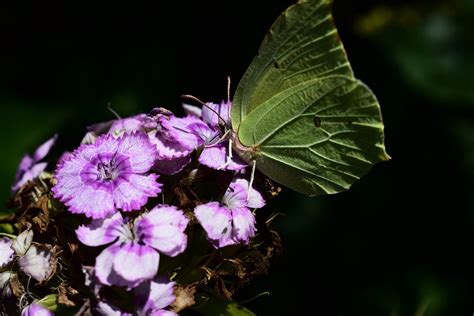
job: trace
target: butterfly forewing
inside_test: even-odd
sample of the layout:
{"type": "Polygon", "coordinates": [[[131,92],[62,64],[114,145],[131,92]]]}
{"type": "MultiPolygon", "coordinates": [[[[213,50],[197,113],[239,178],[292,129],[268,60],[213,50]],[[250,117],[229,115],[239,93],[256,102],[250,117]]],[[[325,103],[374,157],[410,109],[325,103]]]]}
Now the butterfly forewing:
{"type": "Polygon", "coordinates": [[[383,145],[383,127],[379,104],[371,91],[357,79],[341,76],[331,76],[303,82],[272,97],[246,116],[239,129],[239,140],[245,146],[251,148],[259,170],[274,180],[283,184],[296,191],[310,195],[337,193],[346,189],[370,169],[373,164],[388,158],[383,145]]]}
{"type": "Polygon", "coordinates": [[[288,8],[275,22],[265,37],[257,55],[254,59],[239,83],[233,100],[232,119],[233,130],[237,130],[240,123],[247,115],[276,94],[307,80],[333,75],[341,75],[353,77],[352,71],[342,44],[339,39],[332,17],[329,0],[312,0],[308,1],[302,1],[288,8]]]}

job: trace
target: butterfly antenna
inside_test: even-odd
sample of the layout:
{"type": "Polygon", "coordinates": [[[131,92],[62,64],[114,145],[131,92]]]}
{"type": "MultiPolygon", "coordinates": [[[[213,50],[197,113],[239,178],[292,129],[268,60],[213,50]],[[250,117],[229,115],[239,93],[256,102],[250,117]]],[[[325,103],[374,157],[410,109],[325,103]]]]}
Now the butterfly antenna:
{"type": "Polygon", "coordinates": [[[206,103],[205,103],[196,97],[191,95],[182,95],[181,98],[185,99],[189,99],[195,101],[199,103],[204,107],[205,107],[211,111],[217,116],[219,120],[221,120],[223,125],[225,125],[225,121],[226,122],[222,116],[220,116],[218,112],[213,109],[206,103]]]}
{"type": "Polygon", "coordinates": [[[197,135],[202,141],[205,141],[205,139],[202,135],[198,134],[195,134],[191,132],[181,128],[175,126],[171,126],[175,129],[184,133],[189,134],[197,135]]]}
{"type": "Polygon", "coordinates": [[[230,100],[230,95],[231,81],[230,76],[227,76],[227,101],[229,104],[230,100]]]}
{"type": "MultiPolygon", "coordinates": [[[[223,140],[224,141],[231,131],[230,130],[226,130],[223,135],[214,135],[213,138],[208,141],[205,147],[208,148],[215,147],[215,146],[220,144],[223,140]]],[[[225,167],[225,164],[224,165],[225,167]]]]}
{"type": "Polygon", "coordinates": [[[203,106],[205,106],[205,103],[196,97],[192,95],[181,95],[181,98],[186,99],[192,100],[197,102],[201,104],[203,106]]]}
{"type": "Polygon", "coordinates": [[[107,106],[107,109],[113,114],[118,118],[116,119],[122,119],[118,113],[112,108],[111,103],[110,101],[107,106]]]}

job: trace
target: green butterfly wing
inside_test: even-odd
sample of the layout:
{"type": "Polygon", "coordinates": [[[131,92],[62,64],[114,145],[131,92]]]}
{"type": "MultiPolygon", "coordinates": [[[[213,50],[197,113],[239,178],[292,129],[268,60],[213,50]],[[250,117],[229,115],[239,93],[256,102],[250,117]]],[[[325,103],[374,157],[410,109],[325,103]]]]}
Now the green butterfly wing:
{"type": "Polygon", "coordinates": [[[233,101],[232,116],[233,127],[237,127],[247,114],[280,91],[290,88],[298,83],[320,77],[338,74],[353,77],[353,73],[342,44],[338,36],[331,13],[329,0],[317,0],[315,1],[300,2],[288,8],[274,23],[266,35],[260,47],[257,55],[243,76],[236,90],[233,101]]]}
{"type": "Polygon", "coordinates": [[[343,76],[331,76],[320,79],[314,79],[303,82],[274,96],[250,113],[241,124],[238,135],[240,143],[248,148],[259,170],[271,178],[299,192],[311,195],[336,193],[348,189],[350,185],[368,171],[372,164],[387,158],[384,148],[382,134],[383,127],[380,117],[380,109],[373,93],[362,82],[343,76]]]}
{"type": "Polygon", "coordinates": [[[296,3],[285,11],[276,21],[268,32],[258,53],[240,82],[234,98],[231,116],[235,140],[234,148],[245,161],[255,160],[258,169],[272,179],[294,190],[308,195],[331,194],[345,190],[370,169],[374,163],[389,159],[385,151],[382,119],[378,102],[369,88],[355,78],[331,17],[330,1],[315,0],[296,3]]]}

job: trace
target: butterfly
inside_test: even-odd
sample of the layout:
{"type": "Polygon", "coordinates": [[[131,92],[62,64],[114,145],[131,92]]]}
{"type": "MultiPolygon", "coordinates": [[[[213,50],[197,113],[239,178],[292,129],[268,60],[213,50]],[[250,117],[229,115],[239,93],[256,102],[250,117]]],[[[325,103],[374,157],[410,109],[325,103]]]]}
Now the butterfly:
{"type": "Polygon", "coordinates": [[[367,86],[355,78],[342,43],[339,38],[331,13],[330,0],[306,0],[292,5],[276,20],[267,33],[255,57],[236,88],[231,111],[231,122],[233,134],[233,149],[246,162],[255,164],[257,169],[271,179],[298,192],[309,195],[332,194],[346,190],[376,163],[390,158],[384,148],[384,127],[379,104],[375,96],[367,86]]]}

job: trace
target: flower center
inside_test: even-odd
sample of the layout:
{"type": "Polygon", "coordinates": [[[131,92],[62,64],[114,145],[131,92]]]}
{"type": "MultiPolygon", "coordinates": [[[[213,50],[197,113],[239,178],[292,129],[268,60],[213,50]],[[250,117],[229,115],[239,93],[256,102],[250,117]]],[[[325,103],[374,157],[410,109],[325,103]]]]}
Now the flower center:
{"type": "Polygon", "coordinates": [[[119,168],[117,168],[117,166],[115,162],[115,158],[112,158],[108,163],[100,162],[99,162],[97,166],[98,174],[98,179],[103,180],[114,180],[119,174],[119,168]]]}

